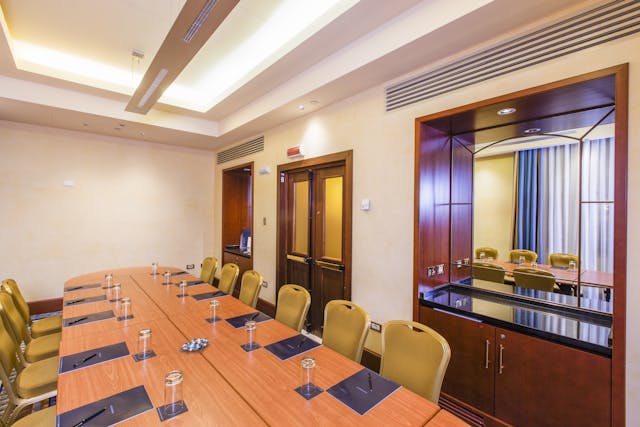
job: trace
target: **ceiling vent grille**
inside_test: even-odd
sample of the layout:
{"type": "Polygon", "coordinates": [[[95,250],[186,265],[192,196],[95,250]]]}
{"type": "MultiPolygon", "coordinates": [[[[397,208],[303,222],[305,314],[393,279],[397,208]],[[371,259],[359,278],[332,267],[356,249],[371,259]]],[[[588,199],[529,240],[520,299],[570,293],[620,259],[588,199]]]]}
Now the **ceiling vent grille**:
{"type": "Polygon", "coordinates": [[[236,159],[252,154],[264,151],[264,135],[244,143],[222,151],[217,154],[217,164],[220,164],[236,159]]]}
{"type": "Polygon", "coordinates": [[[447,65],[386,88],[385,93],[386,111],[390,111],[471,85],[567,55],[640,32],[640,2],[636,0],[617,0],[501,44],[447,65]]]}

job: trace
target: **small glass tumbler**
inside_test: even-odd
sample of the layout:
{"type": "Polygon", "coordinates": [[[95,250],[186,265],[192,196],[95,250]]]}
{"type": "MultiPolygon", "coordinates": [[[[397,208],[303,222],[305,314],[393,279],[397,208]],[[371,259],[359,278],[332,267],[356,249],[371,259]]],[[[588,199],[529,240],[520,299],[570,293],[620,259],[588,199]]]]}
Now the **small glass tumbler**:
{"type": "Polygon", "coordinates": [[[179,285],[180,292],[179,296],[184,298],[185,297],[187,296],[187,287],[188,285],[186,280],[182,280],[179,285]]]}
{"type": "Polygon", "coordinates": [[[572,271],[576,271],[577,269],[577,265],[575,261],[571,260],[568,264],[569,264],[569,270],[572,271]]]}
{"type": "Polygon", "coordinates": [[[484,261],[486,256],[485,252],[480,252],[479,255],[480,260],[483,261],[484,261]]]}
{"type": "Polygon", "coordinates": [[[119,283],[115,283],[112,287],[108,288],[107,289],[108,298],[110,302],[118,302],[120,298],[121,292],[121,284],[119,283]]]}
{"type": "Polygon", "coordinates": [[[538,265],[536,261],[532,261],[531,263],[531,267],[534,268],[538,268],[538,265]]]}
{"type": "Polygon", "coordinates": [[[183,375],[182,371],[178,370],[170,371],[165,377],[164,382],[164,412],[168,415],[174,415],[180,413],[184,408],[183,393],[182,389],[183,375]]]}
{"type": "Polygon", "coordinates": [[[158,262],[152,262],[151,268],[152,272],[152,275],[157,275],[158,273],[158,262]]]}
{"type": "Polygon", "coordinates": [[[217,319],[217,312],[218,308],[220,305],[220,301],[216,299],[213,299],[209,304],[209,311],[210,315],[209,319],[212,323],[216,321],[217,319]]]}
{"type": "Polygon", "coordinates": [[[304,357],[301,361],[301,367],[302,381],[301,390],[303,395],[312,395],[315,389],[314,382],[315,376],[316,362],[313,357],[304,357]]]}
{"type": "Polygon", "coordinates": [[[105,275],[106,287],[108,288],[112,286],[112,283],[113,277],[112,273],[109,273],[105,275]]]}
{"type": "Polygon", "coordinates": [[[131,312],[131,301],[130,297],[123,297],[120,301],[120,311],[121,317],[120,315],[121,320],[125,320],[131,317],[132,317],[131,312]]]}
{"type": "Polygon", "coordinates": [[[523,265],[525,262],[525,257],[522,255],[520,255],[518,260],[519,262],[519,264],[523,265]]]}
{"type": "Polygon", "coordinates": [[[153,354],[152,347],[152,330],[147,328],[138,331],[137,354],[140,359],[145,359],[149,357],[153,354]]]}
{"type": "Polygon", "coordinates": [[[246,337],[246,342],[245,347],[244,345],[245,350],[251,350],[259,347],[255,340],[256,322],[251,320],[245,323],[246,337]]]}

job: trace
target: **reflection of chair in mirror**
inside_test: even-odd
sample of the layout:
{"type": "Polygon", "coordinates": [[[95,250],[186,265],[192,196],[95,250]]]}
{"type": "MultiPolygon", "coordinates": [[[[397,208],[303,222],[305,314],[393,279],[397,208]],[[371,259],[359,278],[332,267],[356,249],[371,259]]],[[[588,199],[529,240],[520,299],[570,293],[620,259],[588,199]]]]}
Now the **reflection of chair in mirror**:
{"type": "Polygon", "coordinates": [[[385,322],[382,331],[382,353],[380,375],[392,380],[433,402],[438,403],[442,383],[451,355],[450,347],[445,338],[431,328],[416,322],[397,320],[385,322]]]}
{"type": "Polygon", "coordinates": [[[500,283],[504,283],[505,270],[500,266],[489,263],[481,262],[473,262],[472,269],[472,278],[477,279],[500,283]]]}
{"type": "Polygon", "coordinates": [[[275,319],[298,331],[302,329],[310,305],[311,299],[309,292],[305,288],[298,285],[290,284],[282,286],[278,292],[277,311],[276,309],[275,319]]]}
{"type": "Polygon", "coordinates": [[[513,271],[513,275],[515,280],[516,286],[529,288],[542,291],[551,292],[558,288],[555,282],[555,277],[552,273],[545,270],[534,268],[515,268],[513,271]]]}
{"type": "Polygon", "coordinates": [[[573,261],[576,267],[578,266],[578,261],[579,259],[577,255],[566,253],[554,253],[549,255],[549,262],[551,266],[556,267],[567,268],[570,266],[570,262],[573,261]]]}
{"type": "Polygon", "coordinates": [[[475,249],[475,258],[477,259],[481,259],[483,258],[480,254],[484,253],[484,258],[491,258],[496,259],[498,258],[498,251],[496,248],[488,247],[480,247],[475,249]]]}
{"type": "Polygon", "coordinates": [[[538,258],[537,253],[533,251],[524,249],[516,249],[510,251],[509,258],[510,262],[519,262],[520,256],[524,256],[525,262],[530,263],[535,262],[538,258]]]}

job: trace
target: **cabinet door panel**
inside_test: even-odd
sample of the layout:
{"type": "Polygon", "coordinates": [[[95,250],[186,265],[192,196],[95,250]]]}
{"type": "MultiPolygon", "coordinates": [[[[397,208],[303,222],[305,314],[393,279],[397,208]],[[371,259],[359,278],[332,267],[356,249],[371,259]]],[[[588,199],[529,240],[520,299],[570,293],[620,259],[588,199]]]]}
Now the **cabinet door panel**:
{"type": "Polygon", "coordinates": [[[611,360],[607,358],[529,336],[497,328],[496,333],[496,361],[499,361],[500,345],[502,345],[503,373],[496,365],[495,398],[495,416],[518,427],[535,426],[562,426],[599,427],[611,425],[611,360]]]}
{"type": "Polygon", "coordinates": [[[494,363],[493,357],[494,351],[494,339],[495,327],[445,313],[439,312],[429,308],[421,307],[420,316],[420,322],[439,332],[448,342],[451,348],[451,358],[443,384],[442,391],[489,414],[493,413],[494,363]]]}

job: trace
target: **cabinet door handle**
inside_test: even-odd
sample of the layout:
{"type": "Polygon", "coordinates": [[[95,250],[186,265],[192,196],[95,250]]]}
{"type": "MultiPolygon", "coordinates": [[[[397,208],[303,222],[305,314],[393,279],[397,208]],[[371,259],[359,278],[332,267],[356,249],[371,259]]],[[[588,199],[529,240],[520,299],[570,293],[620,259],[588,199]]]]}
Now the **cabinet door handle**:
{"type": "Polygon", "coordinates": [[[489,365],[489,354],[490,342],[489,340],[485,340],[485,369],[488,369],[489,365]]]}
{"type": "Polygon", "coordinates": [[[503,352],[504,348],[502,344],[500,344],[499,347],[499,374],[502,374],[504,366],[503,363],[503,352]]]}

